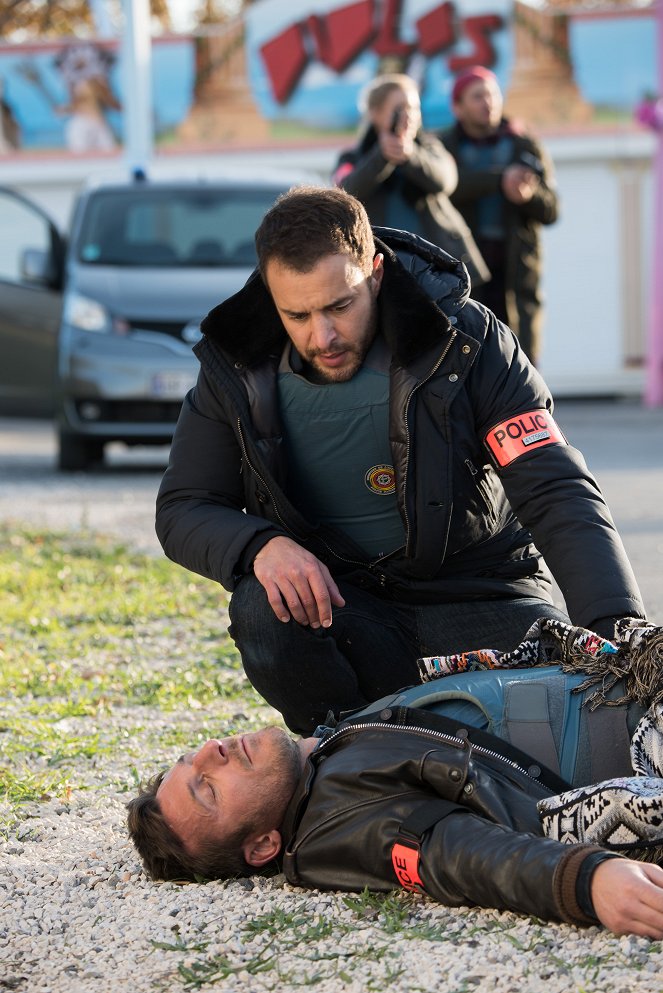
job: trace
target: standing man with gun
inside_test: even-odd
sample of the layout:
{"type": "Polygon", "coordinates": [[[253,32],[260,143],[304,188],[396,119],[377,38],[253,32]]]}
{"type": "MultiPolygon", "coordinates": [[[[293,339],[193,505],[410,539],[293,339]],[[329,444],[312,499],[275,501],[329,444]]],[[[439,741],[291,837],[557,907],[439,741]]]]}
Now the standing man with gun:
{"type": "Polygon", "coordinates": [[[502,117],[503,99],[495,74],[482,66],[474,66],[457,77],[452,92],[452,108],[457,124],[438,136],[455,159],[458,167],[458,183],[450,198],[466,220],[492,275],[490,281],[480,286],[473,284],[472,297],[484,304],[518,335],[521,346],[533,364],[539,365],[543,311],[540,286],[541,266],[540,227],[557,221],[559,207],[551,161],[542,146],[516,122],[502,117]]]}

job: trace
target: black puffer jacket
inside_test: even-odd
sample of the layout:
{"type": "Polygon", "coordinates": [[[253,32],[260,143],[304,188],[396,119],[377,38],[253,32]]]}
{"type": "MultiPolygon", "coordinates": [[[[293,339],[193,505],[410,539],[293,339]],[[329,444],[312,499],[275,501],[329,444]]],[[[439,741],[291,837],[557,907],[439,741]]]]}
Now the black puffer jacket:
{"type": "Polygon", "coordinates": [[[579,904],[578,874],[588,856],[595,863],[601,850],[593,846],[567,846],[542,836],[535,801],[566,786],[499,739],[465,728],[458,737],[458,724],[434,714],[398,707],[341,722],[313,752],[286,814],[281,832],[284,840],[283,871],[292,884],[323,889],[386,891],[402,885],[423,891],[444,904],[454,906],[470,904],[505,909],[577,924],[595,923],[579,904]]]}
{"type": "Polygon", "coordinates": [[[540,182],[535,195],[526,204],[516,205],[503,198],[505,230],[505,272],[506,306],[509,325],[519,338],[528,355],[537,356],[539,352],[543,319],[543,299],[540,287],[542,264],[541,226],[555,224],[559,213],[559,202],[552,161],[543,146],[531,136],[513,129],[506,118],[500,125],[500,133],[510,134],[513,142],[510,161],[504,165],[473,171],[464,165],[460,151],[463,132],[459,123],[438,135],[456,161],[458,168],[458,184],[451,198],[474,235],[478,237],[478,204],[481,197],[501,192],[502,175],[507,165],[537,163],[540,182]]]}
{"type": "Polygon", "coordinates": [[[230,590],[251,568],[256,552],[276,534],[290,536],[327,563],[333,574],[397,600],[426,603],[490,597],[548,595],[549,581],[539,550],[557,579],[574,622],[590,628],[597,619],[611,615],[645,616],[638,588],[604,500],[580,453],[562,442],[533,449],[503,468],[493,467],[484,439],[490,428],[518,415],[553,409],[550,393],[509,330],[469,299],[466,268],[420,238],[390,231],[377,248],[385,254],[385,272],[378,300],[380,328],[393,355],[390,376],[390,434],[399,506],[407,535],[404,552],[373,562],[338,530],[314,526],[290,498],[276,391],[276,370],[287,336],[263,281],[255,274],[241,291],[211,312],[203,323],[204,338],[195,348],[202,365],[197,385],[185,400],[157,501],[157,531],[166,555],[191,570],[217,580],[230,590]]]}

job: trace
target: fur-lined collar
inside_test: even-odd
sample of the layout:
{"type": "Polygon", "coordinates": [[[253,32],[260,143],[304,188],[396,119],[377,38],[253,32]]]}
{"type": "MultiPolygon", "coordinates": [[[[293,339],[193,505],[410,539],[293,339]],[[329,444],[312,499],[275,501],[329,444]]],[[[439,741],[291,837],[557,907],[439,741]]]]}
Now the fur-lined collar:
{"type": "MultiPolygon", "coordinates": [[[[378,298],[379,326],[396,361],[404,367],[444,338],[451,331],[447,315],[460,309],[469,295],[469,279],[464,265],[426,241],[408,233],[376,227],[376,249],[384,255],[385,272],[378,298]]],[[[202,332],[221,346],[235,361],[251,366],[281,352],[285,341],[285,330],[269,293],[257,270],[240,291],[213,309],[201,323],[202,332]]]]}

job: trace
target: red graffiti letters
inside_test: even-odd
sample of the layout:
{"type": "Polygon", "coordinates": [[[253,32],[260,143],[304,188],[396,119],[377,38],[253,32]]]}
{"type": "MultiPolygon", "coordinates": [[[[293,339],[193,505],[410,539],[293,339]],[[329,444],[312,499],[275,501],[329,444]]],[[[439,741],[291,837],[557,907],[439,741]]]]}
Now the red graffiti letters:
{"type": "Polygon", "coordinates": [[[287,27],[261,46],[260,53],[276,100],[282,104],[289,100],[310,60],[315,60],[337,73],[342,73],[363,51],[370,49],[381,57],[408,57],[418,52],[429,58],[448,51],[460,40],[471,43],[472,49],[463,56],[449,55],[448,65],[451,72],[458,72],[470,65],[479,63],[489,67],[495,65],[496,57],[491,35],[504,26],[503,18],[496,14],[457,18],[454,3],[449,0],[436,7],[416,21],[417,41],[405,43],[400,36],[402,0],[360,0],[320,15],[312,15],[287,27]]]}

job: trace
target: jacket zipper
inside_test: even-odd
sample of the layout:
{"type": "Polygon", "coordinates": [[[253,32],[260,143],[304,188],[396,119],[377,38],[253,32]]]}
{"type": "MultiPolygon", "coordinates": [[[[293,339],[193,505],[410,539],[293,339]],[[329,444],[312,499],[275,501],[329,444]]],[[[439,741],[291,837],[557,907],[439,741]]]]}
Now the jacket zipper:
{"type": "MultiPolygon", "coordinates": [[[[285,521],[279,511],[278,505],[269,486],[250,460],[243,435],[241,419],[239,416],[237,420],[238,433],[241,447],[244,459],[248,467],[262,485],[271,498],[275,513],[281,525],[288,533],[292,535],[300,542],[307,540],[302,536],[298,535],[285,521]]],[[[339,554],[322,538],[318,537],[318,540],[322,542],[332,556],[339,560],[351,565],[366,567],[370,565],[365,562],[348,558],[339,554]]]]}
{"type": "MultiPolygon", "coordinates": [[[[417,390],[419,390],[436,372],[446,357],[457,335],[455,328],[451,333],[448,343],[427,376],[414,386],[407,397],[405,407],[405,422],[407,438],[405,458],[405,465],[404,478],[407,482],[407,477],[411,447],[411,440],[408,422],[409,408],[411,400],[417,390]]],[[[410,545],[410,535],[411,527],[407,507],[407,499],[403,499],[406,530],[406,543],[405,543],[406,555],[409,551],[410,545]]]]}
{"type": "MultiPolygon", "coordinates": [[[[390,725],[378,723],[362,723],[352,725],[333,732],[329,737],[324,740],[316,751],[322,751],[331,741],[355,730],[372,729],[413,732],[426,737],[431,737],[440,739],[446,743],[466,749],[469,743],[464,739],[435,730],[408,725],[390,725]]],[[[475,754],[499,760],[520,772],[528,778],[538,782],[530,773],[516,762],[492,750],[470,742],[470,748],[475,754]]]]}
{"type": "MultiPolygon", "coordinates": [[[[312,757],[320,753],[333,741],[356,730],[374,729],[415,733],[429,739],[438,739],[466,750],[468,746],[468,742],[464,739],[438,731],[409,725],[389,725],[380,723],[366,722],[349,726],[333,732],[312,752],[312,757]]],[[[498,760],[515,769],[532,781],[539,782],[515,761],[482,746],[469,743],[471,751],[490,758],[498,760]]],[[[291,851],[293,855],[308,838],[314,829],[310,829],[308,834],[298,839],[297,843],[291,851]]],[[[307,782],[306,794],[299,801],[297,811],[298,816],[301,805],[309,795],[309,787],[307,782]]]]}
{"type": "MultiPolygon", "coordinates": [[[[455,328],[451,333],[448,343],[434,365],[426,376],[412,388],[406,400],[405,409],[405,423],[407,436],[404,479],[407,475],[411,445],[408,418],[410,402],[415,392],[431,379],[446,357],[457,335],[455,328]]],[[[279,521],[284,529],[301,541],[306,540],[301,536],[297,535],[286,523],[280,513],[272,492],[267,484],[250,460],[243,435],[241,419],[238,415],[237,421],[238,433],[244,459],[247,465],[269,494],[279,521]]],[[[372,564],[348,558],[338,553],[322,538],[318,538],[327,549],[331,555],[347,564],[363,567],[373,571],[375,566],[395,554],[394,552],[372,564]]],[[[407,508],[407,501],[404,499],[404,513],[406,529],[405,549],[407,554],[409,548],[411,528],[407,508]]],[[[381,585],[386,586],[386,577],[381,575],[380,579],[381,585]]]]}

